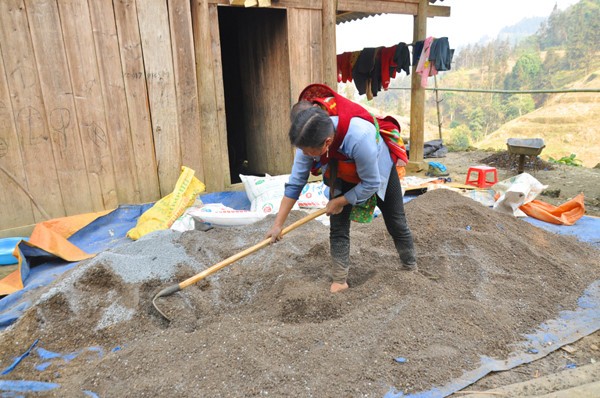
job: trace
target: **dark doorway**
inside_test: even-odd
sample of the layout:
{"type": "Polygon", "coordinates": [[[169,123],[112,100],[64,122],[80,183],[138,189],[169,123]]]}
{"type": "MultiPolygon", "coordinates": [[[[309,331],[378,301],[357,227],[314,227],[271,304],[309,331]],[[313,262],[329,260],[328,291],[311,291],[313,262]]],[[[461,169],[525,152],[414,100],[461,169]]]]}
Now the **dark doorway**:
{"type": "Polygon", "coordinates": [[[291,162],[286,156],[280,156],[288,148],[282,138],[287,137],[288,116],[290,104],[289,81],[289,59],[287,41],[287,19],[285,10],[256,8],[218,7],[219,25],[228,145],[228,150],[232,183],[240,183],[239,174],[254,175],[277,174],[289,169],[291,162]]]}

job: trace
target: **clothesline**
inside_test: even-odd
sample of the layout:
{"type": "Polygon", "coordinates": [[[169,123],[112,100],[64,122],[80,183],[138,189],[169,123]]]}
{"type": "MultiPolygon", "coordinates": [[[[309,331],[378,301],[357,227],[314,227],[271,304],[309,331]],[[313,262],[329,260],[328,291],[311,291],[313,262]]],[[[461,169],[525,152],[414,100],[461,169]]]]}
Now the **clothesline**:
{"type": "Polygon", "coordinates": [[[450,49],[447,37],[437,38],[429,37],[425,40],[409,44],[401,42],[391,47],[369,47],[359,51],[345,52],[337,55],[337,66],[338,82],[354,82],[360,95],[366,94],[369,101],[374,98],[379,91],[388,89],[391,79],[396,77],[397,72],[405,71],[406,75],[410,74],[411,61],[408,47],[413,46],[413,58],[412,65],[417,65],[416,72],[422,76],[421,83],[423,87],[427,87],[427,78],[431,75],[435,75],[440,71],[450,70],[454,50],[450,49]]]}

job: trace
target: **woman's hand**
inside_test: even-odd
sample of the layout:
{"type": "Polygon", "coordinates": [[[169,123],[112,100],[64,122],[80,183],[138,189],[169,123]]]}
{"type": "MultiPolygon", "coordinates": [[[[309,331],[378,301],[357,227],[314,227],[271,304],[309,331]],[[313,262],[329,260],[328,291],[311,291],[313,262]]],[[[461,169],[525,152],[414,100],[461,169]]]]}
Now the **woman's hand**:
{"type": "Polygon", "coordinates": [[[340,196],[336,198],[329,201],[326,207],[326,214],[329,216],[341,213],[345,205],[349,204],[349,203],[344,196],[340,196]]]}
{"type": "Polygon", "coordinates": [[[274,224],[271,228],[267,233],[265,237],[266,238],[271,238],[271,243],[274,243],[282,239],[282,234],[281,236],[282,228],[283,227],[274,224]]]}

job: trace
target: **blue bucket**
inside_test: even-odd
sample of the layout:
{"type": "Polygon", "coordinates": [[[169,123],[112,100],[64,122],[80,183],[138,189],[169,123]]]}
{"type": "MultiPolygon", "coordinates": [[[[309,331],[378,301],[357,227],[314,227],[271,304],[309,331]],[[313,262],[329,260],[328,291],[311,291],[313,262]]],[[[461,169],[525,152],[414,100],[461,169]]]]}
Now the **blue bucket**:
{"type": "Polygon", "coordinates": [[[17,258],[12,255],[13,252],[17,244],[22,240],[29,240],[25,237],[10,237],[8,238],[0,238],[0,266],[4,265],[8,265],[17,264],[18,262],[17,258]]]}

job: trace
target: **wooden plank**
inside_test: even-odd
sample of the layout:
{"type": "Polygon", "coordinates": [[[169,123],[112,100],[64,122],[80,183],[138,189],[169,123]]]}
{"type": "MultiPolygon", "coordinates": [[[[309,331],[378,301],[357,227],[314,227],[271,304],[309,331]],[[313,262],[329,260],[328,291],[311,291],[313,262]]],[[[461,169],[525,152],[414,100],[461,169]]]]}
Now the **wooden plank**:
{"type": "Polygon", "coordinates": [[[20,227],[4,229],[0,230],[0,238],[13,237],[29,237],[37,224],[28,224],[30,225],[20,226],[20,227]]]}
{"type": "Polygon", "coordinates": [[[137,8],[144,63],[154,141],[158,170],[160,191],[161,197],[169,194],[174,188],[181,171],[181,155],[176,108],[176,98],[170,33],[166,0],[146,0],[137,2],[137,8]]]}
{"type": "MultiPolygon", "coordinates": [[[[52,217],[60,217],[65,215],[60,187],[55,165],[52,147],[33,48],[29,31],[25,5],[22,0],[0,1],[0,40],[7,82],[11,100],[11,105],[22,156],[24,169],[28,179],[25,183],[32,195],[52,217]]],[[[42,217],[36,209],[34,214],[36,221],[42,221],[42,217]]]]}
{"type": "Polygon", "coordinates": [[[322,82],[323,70],[321,38],[322,37],[321,12],[317,10],[295,9],[291,9],[287,11],[288,21],[288,35],[297,39],[289,41],[290,80],[291,95],[290,106],[294,104],[303,88],[312,83],[322,82]],[[298,61],[303,59],[303,63],[298,61]]]}
{"type": "Polygon", "coordinates": [[[205,174],[205,183],[208,191],[218,191],[223,189],[225,184],[227,163],[223,163],[223,153],[227,154],[227,144],[223,145],[219,134],[214,132],[219,125],[217,111],[217,106],[214,63],[210,60],[213,56],[211,30],[211,23],[218,25],[218,21],[213,21],[209,14],[208,0],[192,0],[192,16],[194,35],[196,66],[196,72],[198,84],[198,93],[200,112],[200,131],[202,135],[202,158],[205,174]]]}
{"type": "Polygon", "coordinates": [[[98,59],[98,64],[102,94],[106,111],[106,123],[110,137],[109,141],[117,183],[116,190],[119,203],[141,203],[140,190],[135,162],[133,142],[127,112],[127,102],[125,94],[125,88],[116,29],[115,18],[112,2],[102,1],[89,1],[90,14],[97,54],[102,54],[98,59]]]}
{"type": "Polygon", "coordinates": [[[281,144],[287,141],[286,132],[289,126],[289,102],[290,95],[289,82],[290,78],[289,57],[287,47],[287,19],[281,10],[249,9],[244,12],[244,19],[239,31],[241,43],[249,40],[250,45],[240,46],[240,68],[251,77],[242,81],[242,94],[245,106],[244,119],[246,127],[246,144],[250,169],[260,173],[283,174],[289,171],[289,167],[292,162],[289,146],[281,144]]]}
{"type": "MultiPolygon", "coordinates": [[[[289,9],[293,8],[310,9],[314,9],[321,10],[322,6],[322,0],[280,0],[276,1],[271,1],[271,8],[276,8],[281,9],[285,8],[289,9]]],[[[230,0],[208,0],[208,3],[212,5],[214,4],[219,5],[230,5],[230,0]]]]}
{"type": "Polygon", "coordinates": [[[227,133],[227,127],[225,109],[225,99],[223,77],[221,50],[218,17],[218,7],[215,5],[208,7],[209,14],[210,28],[211,51],[213,63],[212,67],[213,73],[215,92],[215,97],[217,117],[218,128],[217,128],[219,143],[221,149],[220,153],[222,189],[227,188],[231,183],[231,171],[229,167],[229,159],[227,133]]]}
{"type": "Polygon", "coordinates": [[[427,10],[427,16],[430,17],[450,17],[451,15],[451,7],[447,6],[442,6],[428,5],[427,10]]]}
{"type": "Polygon", "coordinates": [[[2,44],[0,41],[0,169],[0,201],[2,208],[0,212],[0,228],[12,228],[27,224],[34,223],[34,215],[31,202],[27,195],[12,178],[17,180],[21,185],[26,185],[26,176],[22,161],[22,157],[13,117],[13,111],[10,98],[2,54],[2,44]]]}
{"type": "MultiPolygon", "coordinates": [[[[410,15],[416,15],[418,11],[418,0],[337,0],[338,6],[337,5],[338,12],[348,12],[383,13],[390,13],[410,15]]],[[[306,9],[321,10],[323,7],[323,0],[280,0],[276,2],[271,2],[270,8],[289,9],[306,9]]],[[[448,17],[452,14],[450,6],[442,6],[430,5],[426,15],[429,17],[448,17]]],[[[230,0],[208,0],[209,4],[225,5],[230,6],[230,0]]],[[[263,6],[259,4],[262,8],[268,6],[263,6]]]]}
{"type": "Polygon", "coordinates": [[[396,2],[380,0],[338,0],[338,10],[344,12],[354,12],[377,13],[390,13],[401,14],[416,15],[418,11],[418,4],[402,2],[396,2]]]}
{"type": "MultiPolygon", "coordinates": [[[[338,0],[338,10],[341,12],[353,12],[376,13],[388,13],[414,15],[418,14],[418,0],[403,1],[375,0],[338,0]]],[[[426,12],[428,17],[446,17],[450,16],[450,6],[438,6],[430,5],[426,12]]]]}
{"type": "MultiPolygon", "coordinates": [[[[310,17],[309,21],[310,31],[310,49],[311,69],[311,83],[320,82],[324,81],[323,54],[322,48],[323,44],[322,27],[322,13],[318,10],[310,10],[309,13],[310,17]]],[[[336,66],[336,74],[337,72],[337,64],[336,66]]],[[[299,92],[295,95],[299,95],[299,92]]],[[[337,86],[337,81],[335,85],[337,86]]]]}
{"type": "Polygon", "coordinates": [[[44,101],[45,111],[49,118],[48,123],[52,140],[53,152],[65,209],[67,215],[79,214],[91,211],[94,207],[78,125],[72,87],[69,75],[69,70],[63,41],[58,8],[56,2],[43,2],[26,0],[27,11],[33,46],[36,56],[37,65],[44,101]]]}
{"type": "Polygon", "coordinates": [[[336,37],[336,6],[337,0],[323,0],[322,19],[322,46],[323,80],[325,84],[331,87],[337,87],[336,37]]]}
{"type": "Polygon", "coordinates": [[[135,0],[114,1],[114,10],[121,58],[122,72],[124,79],[129,125],[131,131],[137,177],[139,185],[139,194],[142,202],[150,202],[160,198],[160,194],[156,161],[146,86],[146,77],[144,70],[143,56],[138,26],[137,10],[135,0]]]}
{"type": "Polygon", "coordinates": [[[194,53],[194,46],[190,4],[189,0],[169,0],[169,14],[173,52],[175,81],[179,126],[179,131],[181,143],[181,152],[182,164],[194,170],[196,177],[202,181],[204,180],[204,169],[202,161],[202,140],[198,130],[200,123],[198,96],[198,89],[194,53]]]}
{"type": "MultiPolygon", "coordinates": [[[[115,208],[118,204],[115,178],[110,145],[110,138],[106,123],[106,117],[100,82],[87,0],[58,0],[59,10],[67,59],[69,66],[71,81],[80,136],[84,151],[90,189],[92,197],[93,209],[88,208],[86,212],[115,208]]],[[[64,197],[65,202],[76,201],[77,197],[70,198],[64,197]]]]}
{"type": "Polygon", "coordinates": [[[311,46],[312,41],[310,28],[311,18],[310,11],[302,9],[291,9],[287,11],[288,32],[289,36],[297,38],[288,43],[289,52],[290,84],[291,92],[290,107],[296,102],[299,95],[303,88],[313,82],[311,70],[312,63],[311,46]]]}

